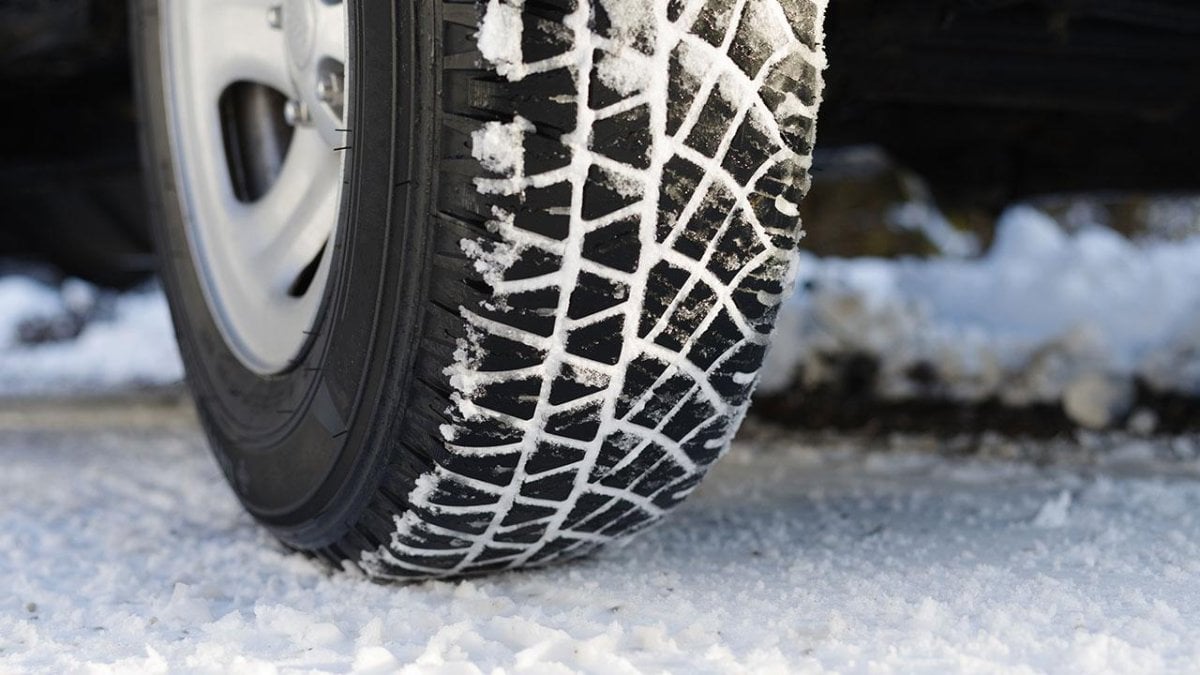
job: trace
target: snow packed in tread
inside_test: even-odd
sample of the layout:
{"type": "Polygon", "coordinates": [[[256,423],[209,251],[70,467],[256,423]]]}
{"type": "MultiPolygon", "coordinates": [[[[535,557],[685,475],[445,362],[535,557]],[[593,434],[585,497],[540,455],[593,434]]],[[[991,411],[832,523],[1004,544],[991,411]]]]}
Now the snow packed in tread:
{"type": "Polygon", "coordinates": [[[685,497],[726,448],[747,407],[801,233],[794,207],[806,190],[824,58],[819,46],[825,0],[596,0],[581,3],[490,0],[482,5],[478,46],[487,90],[479,120],[471,142],[482,171],[466,209],[487,219],[487,234],[461,241],[472,274],[487,285],[486,299],[459,307],[465,330],[446,375],[454,392],[442,432],[446,447],[407,497],[411,511],[398,518],[390,541],[361,555],[360,566],[377,577],[450,576],[542,564],[585,553],[602,543],[644,529],[685,497]],[[465,468],[468,463],[497,467],[492,471],[465,468]]]}

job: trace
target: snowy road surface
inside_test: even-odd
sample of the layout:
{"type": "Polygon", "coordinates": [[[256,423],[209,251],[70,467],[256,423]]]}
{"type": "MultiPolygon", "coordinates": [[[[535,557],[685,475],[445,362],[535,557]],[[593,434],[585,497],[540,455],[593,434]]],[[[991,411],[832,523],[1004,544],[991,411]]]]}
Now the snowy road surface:
{"type": "Polygon", "coordinates": [[[71,425],[73,417],[27,409],[0,418],[0,672],[301,672],[305,671],[416,672],[755,672],[1196,672],[1200,665],[1200,469],[1194,442],[1100,442],[1091,450],[1068,445],[1051,452],[991,442],[986,452],[911,439],[889,449],[844,439],[818,443],[790,441],[762,432],[742,441],[690,503],[664,525],[623,548],[568,567],[463,582],[381,587],[340,572],[331,575],[299,555],[286,553],[241,513],[185,415],[97,415],[71,425]]]}

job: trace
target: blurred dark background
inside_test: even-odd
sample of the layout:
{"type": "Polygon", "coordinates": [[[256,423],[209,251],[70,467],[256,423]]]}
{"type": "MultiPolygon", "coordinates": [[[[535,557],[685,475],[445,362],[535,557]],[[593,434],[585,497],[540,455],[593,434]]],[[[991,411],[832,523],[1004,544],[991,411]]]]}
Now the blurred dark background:
{"type": "Polygon", "coordinates": [[[1193,2],[1139,0],[960,0],[955,2],[834,0],[829,8],[827,92],[819,128],[820,155],[813,192],[806,204],[807,247],[819,254],[843,255],[917,253],[929,245],[911,232],[887,226],[879,218],[889,205],[910,199],[932,199],[957,227],[977,233],[986,248],[997,213],[1012,202],[1037,196],[1087,193],[1112,208],[1114,228],[1127,231],[1139,229],[1145,195],[1194,192],[1200,185],[1200,104],[1200,6],[1193,2]],[[841,151],[837,148],[865,145],[881,148],[884,161],[841,151]]]}
{"type": "MultiPolygon", "coordinates": [[[[1035,195],[1089,192],[1113,207],[1117,229],[1137,230],[1141,195],[1195,191],[1200,185],[1200,104],[1200,6],[1180,0],[833,0],[828,14],[827,45],[830,62],[813,193],[804,207],[808,249],[823,256],[930,254],[934,247],[920,233],[888,222],[891,206],[914,200],[937,206],[955,227],[973,232],[986,247],[995,215],[1008,203],[1035,195]]],[[[0,0],[0,248],[0,257],[45,259],[68,273],[111,285],[132,284],[154,269],[140,184],[128,38],[127,0],[0,0]]]]}
{"type": "Polygon", "coordinates": [[[154,269],[141,184],[125,0],[0,0],[0,149],[0,257],[47,261],[68,273],[118,287],[138,282],[154,269]]]}

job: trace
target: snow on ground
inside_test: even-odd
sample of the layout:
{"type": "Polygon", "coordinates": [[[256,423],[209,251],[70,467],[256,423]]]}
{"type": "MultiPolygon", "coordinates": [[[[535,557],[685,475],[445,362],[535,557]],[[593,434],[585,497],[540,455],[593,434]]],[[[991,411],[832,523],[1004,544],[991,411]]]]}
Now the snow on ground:
{"type": "Polygon", "coordinates": [[[90,391],[175,383],[182,379],[182,368],[165,299],[155,285],[120,294],[103,291],[77,279],[55,287],[29,276],[11,275],[0,277],[0,395],[8,396],[90,391]]]}
{"type": "Polygon", "coordinates": [[[946,257],[929,260],[837,259],[801,258],[797,293],[784,305],[776,339],[769,354],[761,391],[772,393],[789,386],[818,384],[836,375],[827,365],[829,356],[861,354],[875,357],[881,363],[877,391],[885,398],[899,399],[932,393],[969,402],[995,396],[1012,405],[1107,396],[1128,397],[1136,377],[1163,391],[1200,394],[1200,235],[1183,240],[1133,243],[1107,227],[1091,226],[1069,235],[1046,214],[1027,206],[1012,207],[999,221],[996,238],[987,254],[978,258],[946,257]]]}
{"type": "Polygon", "coordinates": [[[1122,442],[1103,437],[1052,449],[986,441],[983,448],[911,439],[870,447],[848,438],[806,443],[767,436],[742,441],[676,517],[626,547],[569,566],[461,582],[386,587],[324,569],[279,547],[243,513],[223,483],[197,432],[184,422],[119,431],[6,429],[0,439],[0,672],[277,672],[332,671],[449,673],[816,672],[1196,672],[1200,667],[1200,480],[1196,441],[1122,442]]]}

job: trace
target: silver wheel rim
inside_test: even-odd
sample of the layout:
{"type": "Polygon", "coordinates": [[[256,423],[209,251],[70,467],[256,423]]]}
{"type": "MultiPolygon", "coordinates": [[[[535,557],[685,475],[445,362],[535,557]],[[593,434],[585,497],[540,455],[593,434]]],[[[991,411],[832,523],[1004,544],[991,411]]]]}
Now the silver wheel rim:
{"type": "Polygon", "coordinates": [[[190,249],[210,310],[230,350],[249,369],[262,375],[280,373],[293,365],[307,343],[325,295],[337,226],[343,185],[347,78],[349,74],[346,8],[343,0],[171,0],[161,3],[165,88],[176,181],[190,249]]]}

